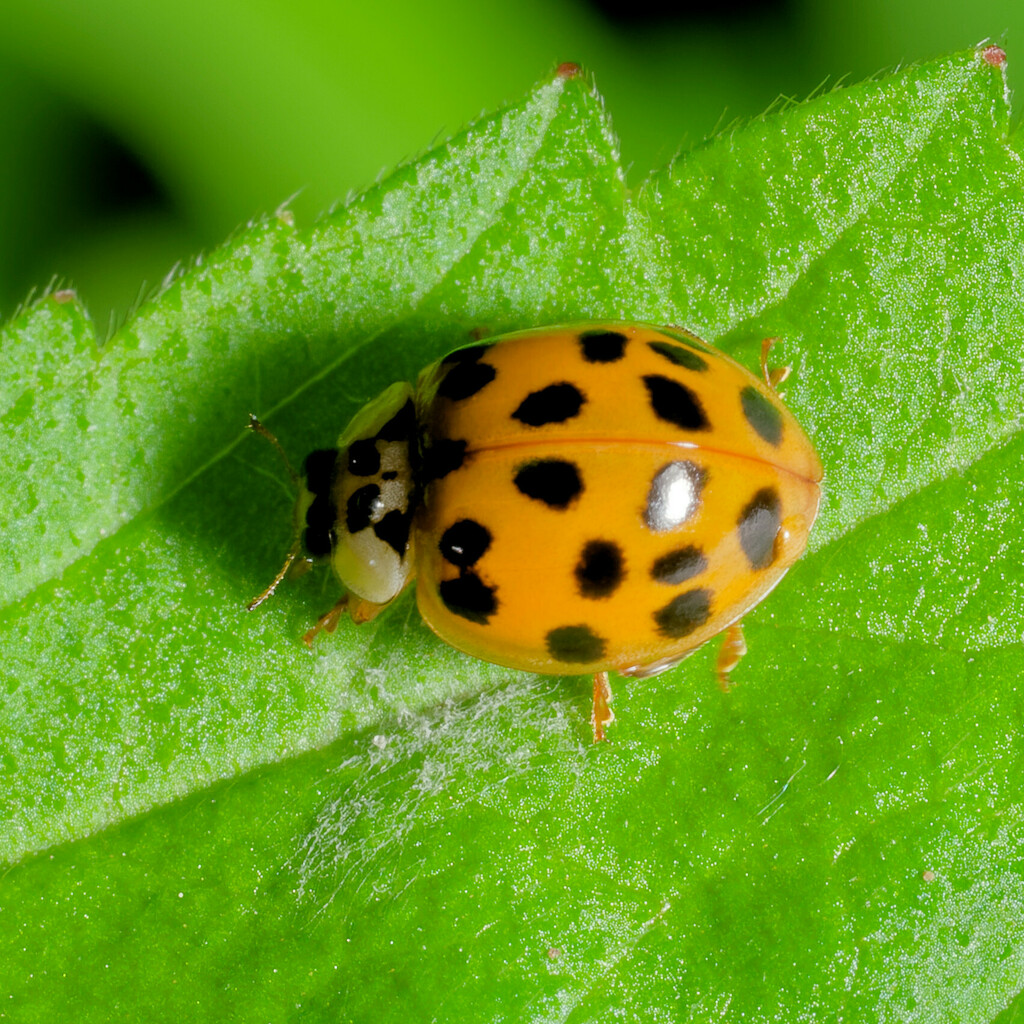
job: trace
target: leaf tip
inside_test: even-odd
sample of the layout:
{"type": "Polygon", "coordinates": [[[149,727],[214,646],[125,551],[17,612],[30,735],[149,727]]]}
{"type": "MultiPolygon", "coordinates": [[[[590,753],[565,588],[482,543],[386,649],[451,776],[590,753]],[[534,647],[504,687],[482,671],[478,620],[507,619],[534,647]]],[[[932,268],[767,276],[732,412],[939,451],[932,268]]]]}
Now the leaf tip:
{"type": "Polygon", "coordinates": [[[984,47],[981,51],[981,56],[984,61],[993,67],[1000,68],[1006,67],[1007,59],[1006,53],[1001,47],[991,44],[984,47]]]}
{"type": "Polygon", "coordinates": [[[274,215],[277,222],[288,228],[294,228],[296,223],[294,214],[290,207],[291,203],[297,198],[302,190],[298,190],[281,203],[276,210],[274,215]]]}

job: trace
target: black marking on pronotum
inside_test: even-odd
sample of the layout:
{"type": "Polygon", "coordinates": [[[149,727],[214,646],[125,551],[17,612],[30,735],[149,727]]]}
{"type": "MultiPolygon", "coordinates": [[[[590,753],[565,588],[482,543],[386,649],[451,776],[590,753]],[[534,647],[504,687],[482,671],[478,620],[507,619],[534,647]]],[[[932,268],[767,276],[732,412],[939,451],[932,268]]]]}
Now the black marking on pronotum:
{"type": "Polygon", "coordinates": [[[424,450],[421,458],[420,473],[423,483],[441,479],[460,468],[465,461],[467,444],[466,440],[459,440],[440,438],[432,441],[424,450]]]}
{"type": "Polygon", "coordinates": [[[535,427],[564,422],[577,416],[585,401],[583,394],[572,383],[560,382],[531,393],[524,399],[512,414],[513,418],[528,426],[535,427]]]}
{"type": "Polygon", "coordinates": [[[303,462],[303,473],[306,489],[314,496],[305,514],[305,528],[302,534],[302,543],[304,550],[310,557],[318,559],[329,555],[334,546],[337,509],[332,497],[334,479],[338,460],[338,449],[319,449],[310,453],[303,462]]]}
{"type": "Polygon", "coordinates": [[[354,534],[370,526],[374,514],[379,511],[381,502],[379,485],[369,484],[355,490],[348,499],[346,506],[346,528],[350,534],[354,534]]]}
{"type": "Polygon", "coordinates": [[[490,531],[480,523],[470,519],[463,519],[454,523],[444,531],[438,545],[441,555],[450,563],[464,569],[471,567],[484,555],[490,546],[492,540],[490,531]]]}
{"type": "Polygon", "coordinates": [[[407,549],[412,518],[412,513],[408,510],[403,512],[397,509],[391,509],[373,528],[375,536],[389,545],[400,557],[404,557],[407,549]]]}
{"type": "Polygon", "coordinates": [[[619,587],[625,575],[623,555],[618,545],[606,540],[592,540],[585,543],[574,572],[581,597],[599,599],[608,597],[619,587]]]}
{"type": "Polygon", "coordinates": [[[563,510],[583,491],[583,485],[578,468],[573,462],[557,459],[533,460],[517,467],[514,482],[519,491],[530,498],[540,501],[554,509],[563,510]]]}
{"type": "Polygon", "coordinates": [[[374,439],[359,439],[349,445],[347,453],[347,464],[348,472],[356,476],[372,476],[379,472],[381,464],[380,456],[374,439]]]}
{"type": "Polygon", "coordinates": [[[708,364],[704,356],[690,348],[675,343],[658,341],[648,343],[651,350],[662,356],[673,364],[692,371],[703,372],[708,369],[708,364]]]}
{"type": "Polygon", "coordinates": [[[694,391],[676,380],[659,375],[644,375],[643,380],[648,391],[651,408],[659,419],[689,431],[703,431],[709,429],[710,425],[699,399],[694,391]]]}
{"type": "Polygon", "coordinates": [[[668,585],[678,585],[707,570],[707,561],[701,550],[695,546],[689,545],[669,552],[655,560],[651,568],[651,577],[657,582],[668,585]]]}
{"type": "Polygon", "coordinates": [[[746,385],[740,393],[740,398],[743,414],[748,423],[760,437],[773,446],[777,446],[781,443],[783,431],[783,418],[779,409],[753,385],[746,385]]]}
{"type": "Polygon", "coordinates": [[[712,592],[706,589],[693,589],[680,594],[654,613],[655,622],[659,633],[667,638],[680,639],[688,635],[708,621],[710,614],[712,592]]]}
{"type": "Polygon", "coordinates": [[[336,518],[336,507],[327,495],[317,495],[306,510],[305,520],[306,526],[315,531],[329,532],[334,527],[336,518]]]}
{"type": "Polygon", "coordinates": [[[302,473],[305,479],[307,489],[314,494],[319,494],[327,492],[331,489],[333,482],[338,453],[337,449],[318,449],[310,453],[303,462],[302,473]]]}
{"type": "Polygon", "coordinates": [[[312,559],[321,559],[327,557],[332,552],[335,538],[333,531],[324,532],[319,530],[312,530],[307,528],[302,533],[302,544],[304,552],[312,559]]]}
{"type": "Polygon", "coordinates": [[[740,544],[753,569],[762,570],[770,566],[777,556],[777,542],[781,527],[781,501],[775,488],[768,487],[758,490],[751,500],[742,510],[737,524],[740,544]]]}
{"type": "Polygon", "coordinates": [[[306,526],[302,537],[303,549],[311,558],[321,558],[329,555],[335,543],[335,528],[337,517],[337,509],[329,494],[325,493],[316,496],[307,510],[305,518],[306,526]]]}
{"type": "Polygon", "coordinates": [[[583,357],[588,363],[611,363],[621,360],[624,355],[627,338],[624,334],[616,331],[591,330],[580,333],[583,357]]]}
{"type": "Polygon", "coordinates": [[[415,434],[417,427],[414,403],[409,399],[380,429],[376,436],[379,440],[390,441],[400,441],[409,439],[415,434]]]}
{"type": "Polygon", "coordinates": [[[487,586],[474,572],[463,572],[456,579],[444,580],[439,584],[439,593],[442,601],[451,613],[485,626],[498,607],[495,592],[496,588],[487,586]]]}
{"type": "Polygon", "coordinates": [[[549,631],[546,637],[546,644],[549,654],[556,660],[569,664],[581,664],[599,661],[604,658],[607,646],[606,641],[585,624],[558,627],[549,631]]]}

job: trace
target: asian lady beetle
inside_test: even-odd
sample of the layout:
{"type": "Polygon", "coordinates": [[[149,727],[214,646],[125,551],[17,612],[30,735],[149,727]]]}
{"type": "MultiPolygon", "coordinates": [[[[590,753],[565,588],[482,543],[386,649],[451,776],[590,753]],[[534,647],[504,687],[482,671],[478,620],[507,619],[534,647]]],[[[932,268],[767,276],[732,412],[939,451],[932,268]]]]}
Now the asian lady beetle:
{"type": "MultiPolygon", "coordinates": [[[[594,736],[601,739],[609,722],[607,671],[644,678],[674,665],[711,637],[729,628],[718,666],[722,682],[745,651],[737,620],[767,595],[804,549],[819,503],[822,466],[805,433],[777,396],[762,353],[763,381],[686,330],[635,324],[585,324],[516,332],[456,351],[422,371],[416,384],[396,383],[358,413],[332,449],[314,451],[305,461],[295,513],[295,538],[283,569],[250,609],[271,595],[295,559],[331,562],[347,593],[304,637],[309,644],[320,630],[333,631],[345,609],[357,623],[371,619],[416,578],[420,614],[440,638],[464,652],[504,666],[546,674],[594,674],[594,736]]],[[[253,428],[271,436],[253,417],[253,428]]]]}

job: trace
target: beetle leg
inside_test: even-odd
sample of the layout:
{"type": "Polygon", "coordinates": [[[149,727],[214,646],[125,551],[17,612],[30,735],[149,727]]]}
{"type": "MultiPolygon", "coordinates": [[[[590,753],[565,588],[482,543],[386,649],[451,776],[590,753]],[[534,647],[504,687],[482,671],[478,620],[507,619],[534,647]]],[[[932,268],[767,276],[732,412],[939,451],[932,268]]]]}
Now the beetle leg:
{"type": "Polygon", "coordinates": [[[354,623],[361,624],[369,621],[388,605],[377,604],[346,593],[337,602],[329,611],[320,617],[315,625],[303,635],[303,641],[308,647],[312,647],[313,641],[320,632],[333,633],[344,613],[348,611],[350,617],[354,623]]]}
{"type": "Polygon", "coordinates": [[[349,615],[353,622],[357,624],[363,624],[375,618],[391,602],[381,603],[374,603],[361,598],[355,598],[348,604],[349,615]]]}
{"type": "Polygon", "coordinates": [[[303,641],[308,647],[312,647],[313,641],[320,632],[333,633],[348,606],[349,594],[344,594],[329,611],[320,617],[315,625],[303,635],[303,641]]]}
{"type": "Polygon", "coordinates": [[[762,340],[760,363],[762,374],[768,387],[775,391],[778,385],[787,379],[791,371],[791,367],[786,366],[769,369],[767,365],[767,359],[769,351],[777,339],[770,337],[762,340]]]}
{"type": "Polygon", "coordinates": [[[726,628],[716,665],[716,674],[723,692],[728,692],[731,682],[729,674],[738,664],[748,651],[746,645],[740,622],[736,622],[726,628]]]}
{"type": "Polygon", "coordinates": [[[593,684],[592,724],[594,742],[599,742],[605,739],[605,727],[611,724],[614,720],[614,715],[609,706],[612,695],[607,671],[594,673],[593,684]]]}

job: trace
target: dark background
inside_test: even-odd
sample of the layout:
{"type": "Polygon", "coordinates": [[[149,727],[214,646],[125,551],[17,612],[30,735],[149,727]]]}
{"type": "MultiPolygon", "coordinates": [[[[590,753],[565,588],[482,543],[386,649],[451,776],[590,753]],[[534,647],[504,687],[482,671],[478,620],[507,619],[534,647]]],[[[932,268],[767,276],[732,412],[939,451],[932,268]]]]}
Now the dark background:
{"type": "Polygon", "coordinates": [[[491,108],[518,97],[563,60],[579,61],[593,74],[613,118],[630,184],[737,119],[755,117],[781,98],[792,99],[991,38],[1008,49],[1010,84],[1016,79],[1015,40],[1024,37],[1024,5],[998,0],[834,0],[747,0],[669,4],[646,0],[435,0],[429,4],[401,0],[370,5],[339,0],[184,0],[171,10],[127,0],[8,0],[0,19],[0,320],[6,320],[31,292],[54,281],[77,287],[103,334],[178,261],[218,244],[237,226],[299,193],[291,205],[301,224],[491,108]]]}

